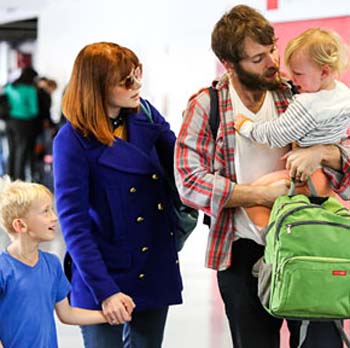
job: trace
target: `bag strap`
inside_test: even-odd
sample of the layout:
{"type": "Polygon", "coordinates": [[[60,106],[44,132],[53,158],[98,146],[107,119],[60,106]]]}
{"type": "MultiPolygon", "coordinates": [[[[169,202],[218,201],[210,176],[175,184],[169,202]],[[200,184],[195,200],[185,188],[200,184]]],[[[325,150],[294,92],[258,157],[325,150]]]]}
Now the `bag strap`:
{"type": "MultiPolygon", "coordinates": [[[[301,348],[306,338],[307,334],[307,332],[310,322],[309,320],[302,320],[299,332],[299,340],[298,347],[296,348],[301,348]]],[[[345,332],[341,320],[334,320],[334,323],[339,333],[342,340],[345,344],[347,348],[350,348],[350,341],[345,332]]]]}
{"type": "Polygon", "coordinates": [[[154,122],[151,109],[149,104],[148,102],[144,100],[140,100],[140,108],[141,108],[143,112],[147,117],[150,122],[150,123],[154,123],[154,122]]]}
{"type": "Polygon", "coordinates": [[[350,348],[350,341],[345,332],[343,327],[342,322],[341,320],[335,320],[334,322],[337,329],[341,337],[343,342],[345,343],[346,347],[350,348]]]}
{"type": "Polygon", "coordinates": [[[209,119],[209,123],[213,138],[216,139],[220,121],[219,113],[218,100],[218,91],[211,86],[208,88],[210,99],[210,106],[209,119]]]}
{"type": "MultiPolygon", "coordinates": [[[[318,196],[317,191],[310,177],[307,181],[307,184],[310,190],[311,197],[316,197],[318,196]]],[[[296,194],[296,190],[295,179],[293,178],[291,178],[290,183],[290,188],[288,194],[289,197],[293,196],[296,194]]]]}
{"type": "MultiPolygon", "coordinates": [[[[218,101],[218,91],[211,86],[208,89],[209,92],[210,102],[209,120],[209,124],[213,138],[216,139],[219,126],[220,122],[219,112],[218,101]]],[[[209,228],[211,224],[211,219],[210,215],[204,214],[203,219],[203,224],[208,226],[209,228]]]]}
{"type": "Polygon", "coordinates": [[[310,323],[310,321],[308,320],[302,320],[299,332],[299,343],[297,348],[301,348],[306,338],[307,334],[308,327],[310,323]]]}

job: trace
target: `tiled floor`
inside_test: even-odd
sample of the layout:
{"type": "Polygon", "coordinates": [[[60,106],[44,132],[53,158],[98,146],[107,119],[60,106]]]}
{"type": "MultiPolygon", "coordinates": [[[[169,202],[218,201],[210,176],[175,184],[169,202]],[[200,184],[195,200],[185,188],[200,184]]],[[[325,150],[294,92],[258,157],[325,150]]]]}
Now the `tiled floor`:
{"type": "MultiPolygon", "coordinates": [[[[167,323],[163,348],[232,348],[231,340],[227,323],[223,310],[223,306],[219,296],[216,281],[215,272],[204,268],[204,256],[208,231],[207,228],[201,225],[193,233],[187,242],[180,254],[180,259],[184,285],[184,293],[183,291],[184,305],[171,307],[167,323]]],[[[57,326],[60,348],[82,348],[83,346],[79,328],[62,324],[57,320],[57,326]]],[[[64,253],[64,243],[61,235],[58,231],[56,239],[53,242],[43,245],[43,249],[53,252],[62,258],[64,253]]],[[[288,348],[288,332],[283,325],[281,339],[281,348],[288,348]]],[[[6,237],[0,230],[0,246],[5,243],[6,237]]]]}

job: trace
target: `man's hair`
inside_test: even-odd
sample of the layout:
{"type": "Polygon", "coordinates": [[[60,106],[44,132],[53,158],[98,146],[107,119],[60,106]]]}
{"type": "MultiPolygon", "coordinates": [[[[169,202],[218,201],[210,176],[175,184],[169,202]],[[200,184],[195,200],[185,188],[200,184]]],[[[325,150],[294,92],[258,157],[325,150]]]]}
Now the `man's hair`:
{"type": "Polygon", "coordinates": [[[330,67],[331,71],[340,74],[349,67],[349,57],[347,48],[339,35],[335,31],[319,28],[311,28],[298,35],[298,36],[289,41],[285,50],[285,57],[284,57],[286,66],[289,67],[292,55],[298,51],[304,50],[304,51],[317,66],[321,67],[327,65],[330,67]]]}
{"type": "Polygon", "coordinates": [[[215,26],[211,38],[211,45],[214,52],[220,61],[226,61],[234,64],[239,62],[244,56],[243,48],[245,38],[248,37],[262,45],[272,45],[275,41],[275,34],[272,26],[269,21],[253,8],[243,5],[234,6],[228,13],[227,11],[215,26]]]}
{"type": "Polygon", "coordinates": [[[106,102],[109,94],[116,85],[129,75],[133,68],[139,66],[139,61],[134,52],[127,48],[114,43],[106,42],[100,42],[87,45],[80,51],[75,61],[71,77],[63,97],[62,108],[64,116],[69,120],[74,128],[81,132],[83,136],[93,135],[99,141],[104,144],[113,145],[114,137],[106,110],[106,102]]]}
{"type": "Polygon", "coordinates": [[[25,217],[29,210],[34,200],[48,195],[52,197],[50,190],[41,184],[25,182],[18,180],[12,182],[8,176],[0,177],[0,222],[2,226],[11,236],[14,232],[12,224],[15,219],[25,217]]]}

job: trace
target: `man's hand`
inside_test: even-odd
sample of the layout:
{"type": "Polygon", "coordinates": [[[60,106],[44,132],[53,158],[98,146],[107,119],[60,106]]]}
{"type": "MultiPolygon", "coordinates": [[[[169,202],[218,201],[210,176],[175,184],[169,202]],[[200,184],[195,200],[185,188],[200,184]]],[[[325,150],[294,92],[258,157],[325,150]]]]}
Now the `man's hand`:
{"type": "Polygon", "coordinates": [[[289,170],[290,177],[295,179],[298,182],[304,182],[321,166],[323,158],[324,158],[323,145],[315,145],[315,146],[304,148],[297,148],[285,154],[281,159],[286,161],[286,169],[289,170]]]}
{"type": "Polygon", "coordinates": [[[277,198],[288,193],[290,184],[290,182],[286,180],[281,180],[279,181],[274,183],[269,186],[264,188],[266,192],[266,201],[263,205],[270,208],[274,203],[277,198]]]}
{"type": "Polygon", "coordinates": [[[109,297],[102,302],[102,309],[103,313],[107,319],[109,324],[112,325],[122,324],[131,320],[131,316],[134,308],[135,308],[135,304],[132,299],[132,298],[128,296],[121,292],[119,292],[109,297]]]}

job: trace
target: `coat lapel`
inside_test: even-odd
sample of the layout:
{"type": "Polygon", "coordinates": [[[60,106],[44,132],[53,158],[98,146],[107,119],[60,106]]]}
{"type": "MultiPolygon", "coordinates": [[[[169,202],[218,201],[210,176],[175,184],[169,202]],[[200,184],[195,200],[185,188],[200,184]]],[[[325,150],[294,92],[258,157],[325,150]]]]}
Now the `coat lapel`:
{"type": "Polygon", "coordinates": [[[121,171],[139,174],[145,174],[162,171],[159,165],[155,151],[155,144],[161,132],[161,125],[150,123],[142,113],[132,114],[127,118],[128,134],[128,142],[117,138],[111,147],[107,146],[106,145],[98,159],[98,163],[121,171]]]}

